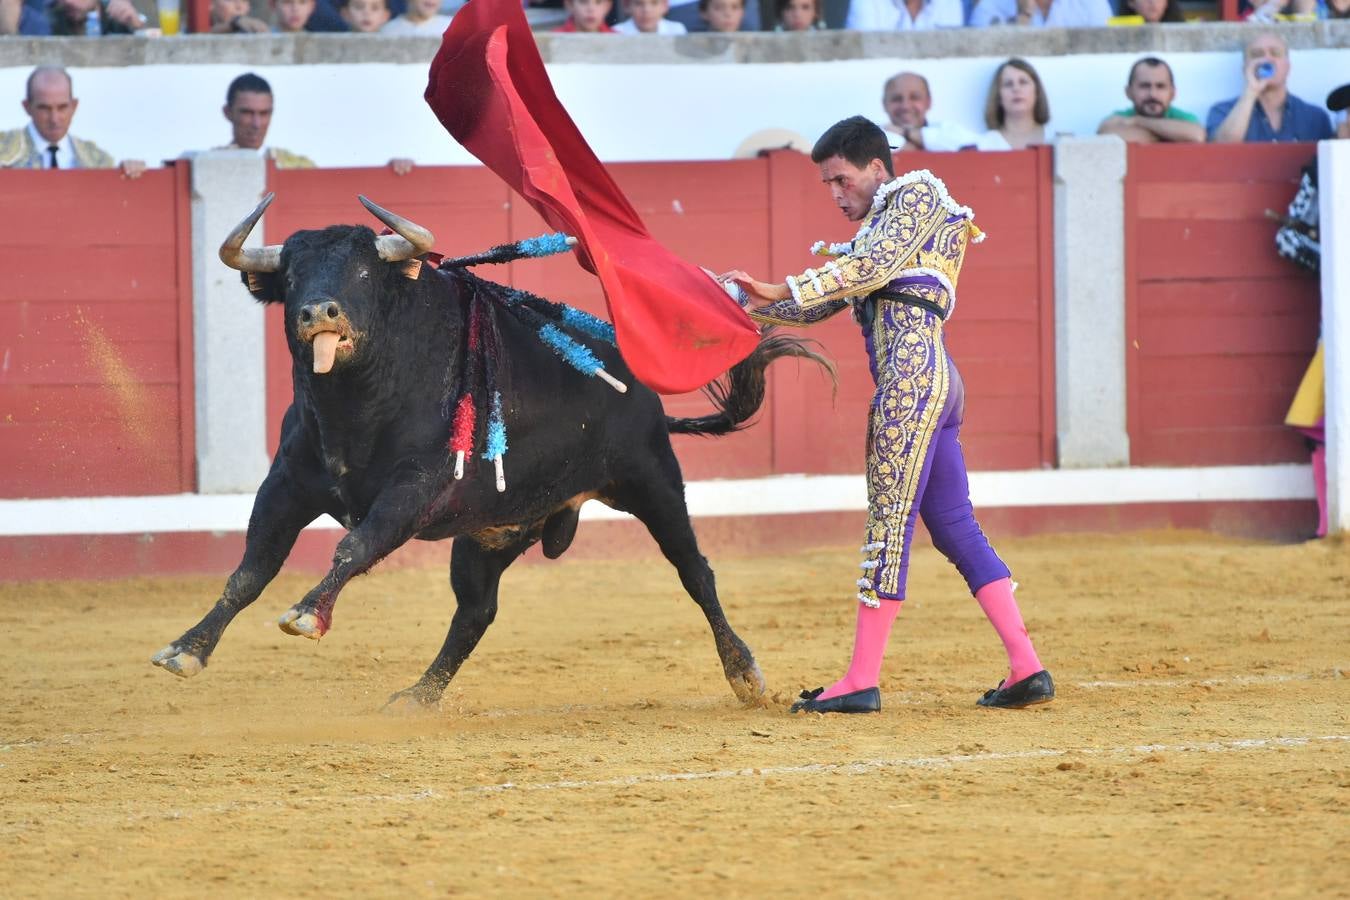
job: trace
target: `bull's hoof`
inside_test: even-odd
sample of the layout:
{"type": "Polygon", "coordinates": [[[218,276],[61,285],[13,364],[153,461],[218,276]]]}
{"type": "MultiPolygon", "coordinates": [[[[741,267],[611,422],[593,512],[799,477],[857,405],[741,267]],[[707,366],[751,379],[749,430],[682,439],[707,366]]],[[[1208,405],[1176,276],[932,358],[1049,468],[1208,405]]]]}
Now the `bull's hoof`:
{"type": "Polygon", "coordinates": [[[289,634],[306,637],[316,641],[325,635],[328,626],[321,618],[312,611],[298,607],[292,607],[279,617],[278,624],[281,630],[289,634]]]}
{"type": "Polygon", "coordinates": [[[748,705],[757,704],[766,691],[766,682],[757,664],[752,662],[749,667],[737,673],[728,673],[728,681],[733,691],[741,702],[748,705]]]}
{"type": "Polygon", "coordinates": [[[154,655],[151,659],[152,664],[180,677],[189,678],[194,676],[201,672],[205,665],[202,660],[188,652],[179,650],[175,645],[170,644],[154,655]]]}
{"type": "Polygon", "coordinates": [[[406,715],[423,713],[436,710],[440,707],[441,692],[419,682],[411,687],[392,693],[380,711],[387,714],[406,715]]]}

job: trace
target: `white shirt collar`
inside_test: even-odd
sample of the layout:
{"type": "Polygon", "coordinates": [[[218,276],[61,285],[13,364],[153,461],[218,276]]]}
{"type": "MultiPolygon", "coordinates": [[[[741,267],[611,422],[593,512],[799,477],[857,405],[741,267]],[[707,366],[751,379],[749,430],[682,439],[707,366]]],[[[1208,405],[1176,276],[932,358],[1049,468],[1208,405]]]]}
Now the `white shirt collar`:
{"type": "MultiPolygon", "coordinates": [[[[74,154],[73,147],[69,134],[66,134],[57,144],[57,160],[59,168],[76,168],[77,164],[74,154]]],[[[51,168],[50,155],[47,150],[49,142],[40,135],[31,119],[27,126],[29,137],[41,158],[42,168],[51,168]]]]}

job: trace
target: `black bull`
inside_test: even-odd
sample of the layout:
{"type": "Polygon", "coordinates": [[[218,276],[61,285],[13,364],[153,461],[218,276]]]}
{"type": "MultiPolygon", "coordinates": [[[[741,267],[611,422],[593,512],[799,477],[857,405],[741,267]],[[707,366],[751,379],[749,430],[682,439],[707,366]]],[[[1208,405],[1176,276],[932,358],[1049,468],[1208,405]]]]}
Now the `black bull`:
{"type": "Polygon", "coordinates": [[[506,461],[510,489],[499,493],[491,464],[478,459],[481,441],[461,481],[454,478],[444,406],[447,380],[463,363],[462,332],[473,286],[485,284],[458,268],[438,269],[417,264],[434,240],[425,229],[360,199],[397,234],[380,236],[360,225],[294,233],[281,248],[242,249],[243,241],[270,201],[270,196],[225,240],[220,257],[241,272],[255,298],[283,304],[293,368],[294,399],[284,418],[279,448],[255,499],[241,562],[206,617],[154,656],[153,663],[185,678],[201,672],[231,619],[255,600],[278,572],[303,528],[326,512],[346,527],[326,576],[279,620],[284,632],[319,639],[329,628],[337,595],[347,583],[409,540],[454,538],[449,577],[458,604],[442,649],[417,683],[392,697],[434,704],[496,616],[500,575],[529,546],[541,540],[546,557],[557,558],[574,538],[580,505],[590,498],[633,515],[645,525],[708,620],[726,676],[737,696],[748,703],[762,694],[765,684],[749,648],[729,626],[718,600],[713,572],[698,547],[686,508],[681,471],[670,442],[670,433],[721,435],[741,427],[762,403],[766,365],[784,355],[830,364],[790,338],[766,335],[755,352],[708,392],[718,411],[697,419],[665,417],[659,398],[634,380],[614,348],[576,333],[610,372],[633,387],[624,395],[565,364],[528,327],[495,305],[490,310],[503,352],[499,379],[511,449],[506,461]],[[316,374],[313,340],[322,331],[336,331],[340,337],[330,371],[316,374]]]}

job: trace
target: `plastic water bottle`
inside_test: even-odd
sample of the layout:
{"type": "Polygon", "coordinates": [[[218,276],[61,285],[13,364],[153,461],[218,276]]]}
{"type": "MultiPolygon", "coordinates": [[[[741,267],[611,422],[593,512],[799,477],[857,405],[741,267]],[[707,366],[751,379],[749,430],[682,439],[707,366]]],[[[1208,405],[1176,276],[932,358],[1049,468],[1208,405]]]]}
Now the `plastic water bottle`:
{"type": "Polygon", "coordinates": [[[86,16],[84,31],[85,36],[90,37],[96,37],[101,36],[102,32],[98,8],[90,10],[86,16]]]}

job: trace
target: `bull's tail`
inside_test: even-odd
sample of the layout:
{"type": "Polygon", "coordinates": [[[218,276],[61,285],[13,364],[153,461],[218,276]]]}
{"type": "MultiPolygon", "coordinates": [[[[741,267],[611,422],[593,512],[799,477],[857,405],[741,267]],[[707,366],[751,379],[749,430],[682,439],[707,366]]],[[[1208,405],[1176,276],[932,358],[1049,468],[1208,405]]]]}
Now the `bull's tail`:
{"type": "Polygon", "coordinates": [[[746,427],[763,402],[766,382],[765,373],[770,363],[779,358],[792,357],[813,361],[826,371],[837,387],[836,369],[833,362],[810,347],[818,343],[786,334],[778,334],[771,328],[766,328],[756,349],[721,378],[704,386],[703,391],[716,408],[716,412],[696,418],[667,418],[669,433],[711,436],[724,435],[746,427]]]}

